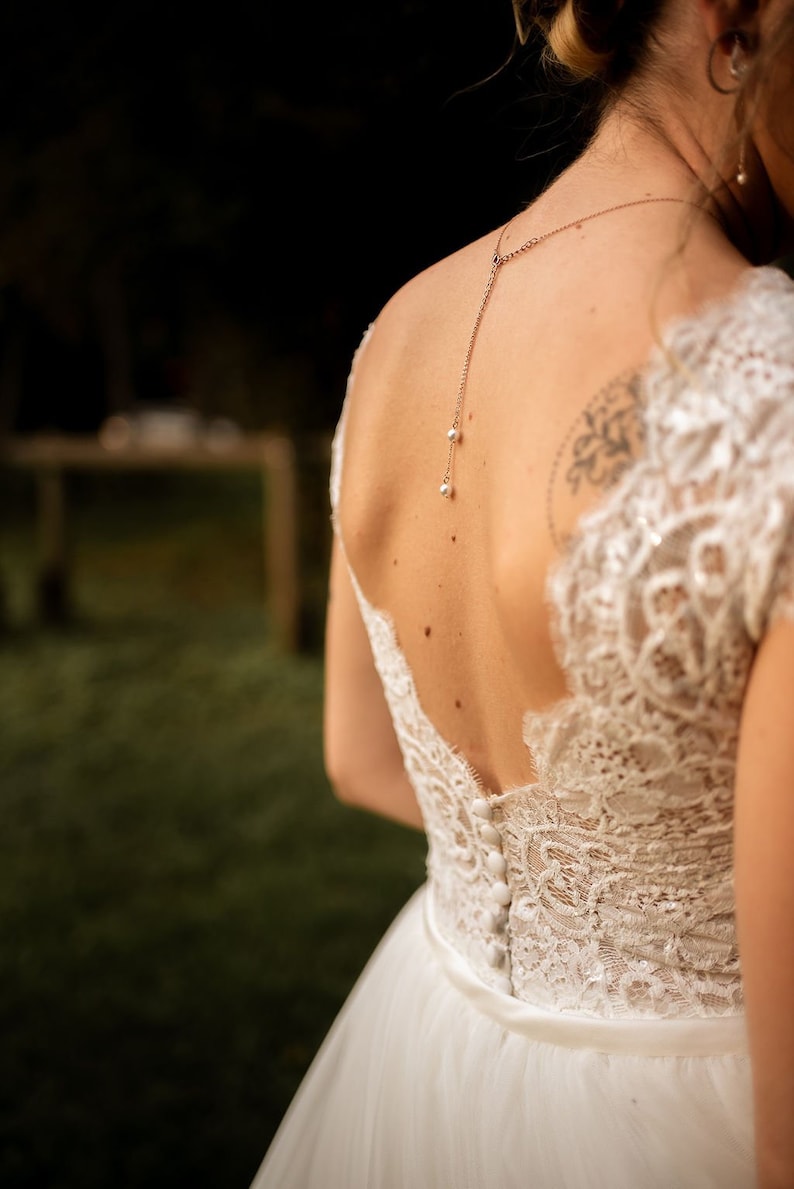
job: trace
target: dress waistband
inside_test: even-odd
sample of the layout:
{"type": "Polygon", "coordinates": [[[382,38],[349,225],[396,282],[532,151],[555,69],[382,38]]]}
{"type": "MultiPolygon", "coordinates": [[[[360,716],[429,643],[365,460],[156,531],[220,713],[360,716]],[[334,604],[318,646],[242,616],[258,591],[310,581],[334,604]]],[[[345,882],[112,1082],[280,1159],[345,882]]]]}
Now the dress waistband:
{"type": "Polygon", "coordinates": [[[691,1056],[748,1055],[746,1020],[743,1015],[675,1018],[616,1018],[590,1017],[554,1012],[530,1004],[489,987],[475,975],[463,957],[439,932],[433,916],[432,893],[429,888],[424,898],[424,923],[428,941],[447,978],[474,1006],[509,1031],[519,1033],[534,1041],[575,1049],[588,1049],[605,1053],[651,1056],[691,1056]]]}

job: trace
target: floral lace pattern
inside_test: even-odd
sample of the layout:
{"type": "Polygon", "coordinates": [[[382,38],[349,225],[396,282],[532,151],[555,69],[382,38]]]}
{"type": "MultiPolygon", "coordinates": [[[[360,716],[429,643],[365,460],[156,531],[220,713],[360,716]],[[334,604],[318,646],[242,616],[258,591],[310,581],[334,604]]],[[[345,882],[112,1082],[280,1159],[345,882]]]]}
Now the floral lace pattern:
{"type": "MultiPolygon", "coordinates": [[[[466,761],[441,737],[423,711],[389,616],[370,605],[352,577],[405,762],[426,822],[429,872],[438,927],[486,983],[541,1007],[605,1017],[723,1015],[742,1011],[742,995],[733,913],[732,840],[735,763],[743,693],[758,641],[774,617],[794,614],[794,284],[777,268],[758,268],[729,299],[672,326],[645,371],[645,452],[581,524],[547,584],[558,658],[568,680],[569,696],[543,714],[526,715],[523,735],[534,762],[536,783],[496,794],[486,793],[466,761]]],[[[344,428],[344,408],[335,437],[331,473],[331,508],[338,503],[344,428]]]]}

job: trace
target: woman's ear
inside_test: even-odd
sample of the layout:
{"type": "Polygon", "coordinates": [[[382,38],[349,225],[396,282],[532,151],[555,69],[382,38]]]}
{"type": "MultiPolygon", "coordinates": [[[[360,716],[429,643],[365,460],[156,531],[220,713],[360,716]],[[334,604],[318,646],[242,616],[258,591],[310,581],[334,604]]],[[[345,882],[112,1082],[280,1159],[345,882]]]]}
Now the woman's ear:
{"type": "Polygon", "coordinates": [[[766,7],[767,0],[696,0],[706,34],[709,42],[718,42],[725,37],[724,52],[729,55],[732,44],[725,34],[739,32],[744,33],[750,45],[757,43],[761,10],[766,7]]]}

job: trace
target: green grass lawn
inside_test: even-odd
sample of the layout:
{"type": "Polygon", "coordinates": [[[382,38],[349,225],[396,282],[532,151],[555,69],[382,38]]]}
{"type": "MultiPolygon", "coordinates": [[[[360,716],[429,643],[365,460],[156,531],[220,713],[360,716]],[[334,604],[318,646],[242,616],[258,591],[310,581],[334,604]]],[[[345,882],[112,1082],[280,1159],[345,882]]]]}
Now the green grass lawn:
{"type": "MultiPolygon", "coordinates": [[[[321,754],[322,659],[319,648],[296,657],[280,656],[269,639],[262,593],[259,486],[255,476],[82,478],[72,484],[75,620],[63,631],[41,629],[32,617],[34,576],[32,493],[24,478],[0,473],[0,501],[4,510],[0,557],[9,624],[0,639],[0,1061],[0,1184],[5,1189],[211,1189],[246,1189],[288,1100],[345,995],[386,925],[423,877],[424,843],[418,834],[338,804],[327,786],[321,754]]],[[[321,591],[322,572],[309,580],[321,591]]]]}

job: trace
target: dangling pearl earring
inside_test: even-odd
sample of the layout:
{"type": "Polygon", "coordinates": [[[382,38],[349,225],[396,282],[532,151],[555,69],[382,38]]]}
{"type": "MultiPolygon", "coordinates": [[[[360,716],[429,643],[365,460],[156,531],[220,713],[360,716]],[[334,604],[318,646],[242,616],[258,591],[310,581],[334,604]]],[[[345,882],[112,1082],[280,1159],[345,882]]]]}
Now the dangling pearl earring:
{"type": "MultiPolygon", "coordinates": [[[[733,44],[731,48],[729,70],[732,78],[740,85],[748,69],[746,40],[742,35],[737,33],[734,37],[733,44]]],[[[739,186],[744,186],[748,180],[748,175],[746,165],[746,138],[743,134],[739,146],[739,155],[735,180],[739,186]]]]}

